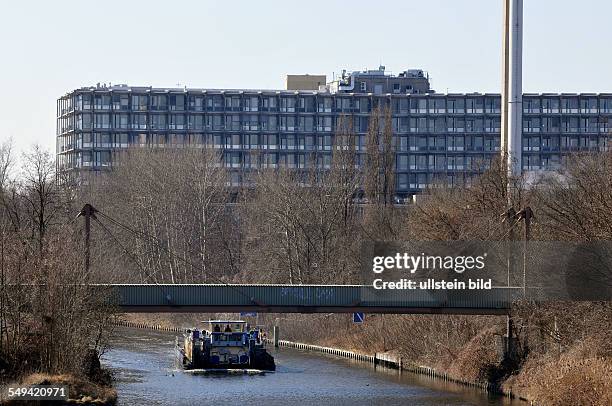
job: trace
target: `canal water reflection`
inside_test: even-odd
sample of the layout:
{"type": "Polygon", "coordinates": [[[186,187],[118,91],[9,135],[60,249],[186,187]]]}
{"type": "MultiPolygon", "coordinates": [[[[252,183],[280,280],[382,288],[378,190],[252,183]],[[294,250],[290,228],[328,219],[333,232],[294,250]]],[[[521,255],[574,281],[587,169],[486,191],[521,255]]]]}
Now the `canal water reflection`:
{"type": "Polygon", "coordinates": [[[397,370],[375,369],[367,364],[326,355],[291,349],[272,350],[278,371],[261,376],[194,376],[183,372],[175,366],[173,349],[176,334],[172,333],[124,328],[119,328],[112,343],[112,347],[103,357],[103,363],[114,371],[120,405],[203,405],[214,404],[283,405],[382,405],[509,405],[520,404],[503,398],[489,396],[481,391],[405,372],[400,375],[397,370]]]}

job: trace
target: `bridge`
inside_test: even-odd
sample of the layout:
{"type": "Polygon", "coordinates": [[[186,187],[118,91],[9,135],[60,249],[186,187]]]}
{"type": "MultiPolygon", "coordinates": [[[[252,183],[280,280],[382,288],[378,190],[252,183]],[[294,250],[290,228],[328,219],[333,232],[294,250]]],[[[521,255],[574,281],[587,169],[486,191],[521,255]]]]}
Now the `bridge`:
{"type": "Polygon", "coordinates": [[[354,312],[412,314],[508,315],[513,300],[521,296],[521,288],[494,287],[489,290],[480,290],[476,293],[468,290],[385,290],[384,294],[370,286],[358,285],[282,285],[212,284],[110,284],[108,285],[95,285],[97,289],[108,289],[121,311],[142,313],[153,312],[191,313],[210,312],[232,312],[253,311],[263,313],[350,313],[354,312]]]}

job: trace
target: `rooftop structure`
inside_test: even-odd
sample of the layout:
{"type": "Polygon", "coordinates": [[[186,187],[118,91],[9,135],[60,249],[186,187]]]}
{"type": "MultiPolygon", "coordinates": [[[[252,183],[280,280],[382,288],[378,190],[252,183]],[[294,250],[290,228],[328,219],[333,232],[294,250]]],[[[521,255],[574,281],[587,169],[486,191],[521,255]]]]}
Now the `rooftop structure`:
{"type": "Polygon", "coordinates": [[[287,75],[286,80],[286,90],[318,90],[321,86],[325,86],[326,82],[326,75],[312,75],[306,74],[304,75],[287,75]]]}
{"type": "Polygon", "coordinates": [[[327,89],[333,93],[353,93],[394,94],[417,94],[434,93],[430,86],[428,74],[420,69],[409,69],[399,73],[398,75],[393,75],[385,71],[385,66],[381,66],[376,70],[370,70],[356,71],[349,73],[344,69],[338,79],[331,82],[327,85],[327,89]]]}

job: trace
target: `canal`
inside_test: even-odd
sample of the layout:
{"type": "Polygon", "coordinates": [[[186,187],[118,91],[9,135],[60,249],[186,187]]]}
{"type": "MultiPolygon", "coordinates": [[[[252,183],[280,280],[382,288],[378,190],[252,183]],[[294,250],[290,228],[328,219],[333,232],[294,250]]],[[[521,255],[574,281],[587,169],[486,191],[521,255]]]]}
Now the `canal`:
{"type": "Polygon", "coordinates": [[[328,355],[289,349],[272,350],[277,366],[277,371],[260,376],[195,376],[184,373],[175,366],[173,349],[176,334],[138,329],[118,328],[111,348],[103,357],[103,364],[113,370],[120,405],[196,405],[219,404],[281,405],[377,405],[519,405],[517,401],[511,402],[504,398],[490,396],[482,391],[405,372],[400,375],[397,370],[379,369],[367,364],[328,355]]]}

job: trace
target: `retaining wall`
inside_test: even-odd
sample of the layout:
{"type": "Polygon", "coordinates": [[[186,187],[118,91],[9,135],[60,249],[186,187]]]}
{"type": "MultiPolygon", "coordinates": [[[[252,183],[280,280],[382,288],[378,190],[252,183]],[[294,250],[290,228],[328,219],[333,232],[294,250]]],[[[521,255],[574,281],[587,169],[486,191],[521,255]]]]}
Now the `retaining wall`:
{"type": "MultiPolygon", "coordinates": [[[[433,368],[425,366],[417,366],[405,364],[400,356],[388,353],[376,353],[372,355],[358,353],[335,348],[295,342],[283,340],[278,340],[279,347],[284,347],[300,349],[324,353],[371,363],[375,365],[379,365],[390,368],[407,371],[418,374],[424,375],[450,382],[466,386],[478,388],[489,393],[494,393],[506,396],[510,398],[516,398],[525,401],[529,400],[525,398],[514,394],[510,391],[506,392],[497,386],[489,383],[472,382],[455,378],[444,372],[438,371],[433,368]]],[[[273,339],[265,338],[266,343],[273,345],[273,339]]]]}

